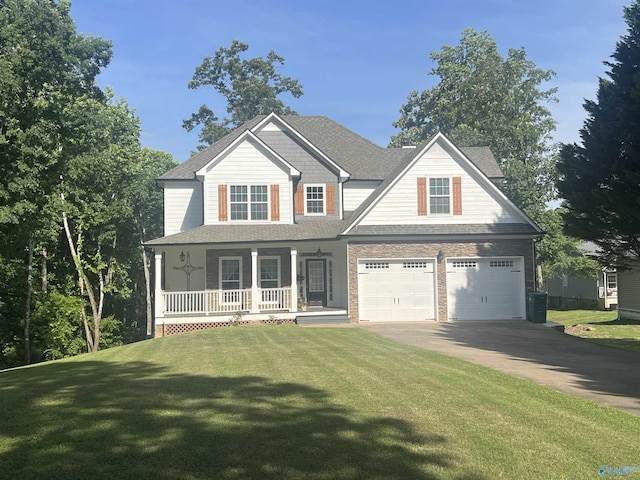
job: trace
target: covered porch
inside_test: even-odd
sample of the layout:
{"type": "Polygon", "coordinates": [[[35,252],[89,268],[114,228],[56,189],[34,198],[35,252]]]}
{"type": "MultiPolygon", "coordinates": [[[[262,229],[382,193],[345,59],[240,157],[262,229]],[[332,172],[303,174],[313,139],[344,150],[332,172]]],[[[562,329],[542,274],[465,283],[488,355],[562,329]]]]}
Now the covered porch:
{"type": "Polygon", "coordinates": [[[307,318],[315,316],[346,319],[347,301],[346,243],[341,242],[304,243],[293,246],[270,244],[239,247],[233,245],[177,245],[155,250],[155,308],[156,332],[164,331],[167,324],[192,325],[193,329],[199,324],[265,321],[294,322],[298,316],[307,318]]]}

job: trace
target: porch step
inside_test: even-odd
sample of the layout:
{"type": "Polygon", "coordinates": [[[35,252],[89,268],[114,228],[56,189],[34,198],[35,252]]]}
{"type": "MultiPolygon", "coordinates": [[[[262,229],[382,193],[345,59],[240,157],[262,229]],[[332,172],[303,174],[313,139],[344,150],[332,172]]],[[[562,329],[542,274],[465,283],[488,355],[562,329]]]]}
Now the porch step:
{"type": "Polygon", "coordinates": [[[349,319],[348,315],[344,314],[345,315],[329,315],[297,316],[296,319],[296,323],[299,325],[307,325],[330,324],[349,324],[349,319]]]}

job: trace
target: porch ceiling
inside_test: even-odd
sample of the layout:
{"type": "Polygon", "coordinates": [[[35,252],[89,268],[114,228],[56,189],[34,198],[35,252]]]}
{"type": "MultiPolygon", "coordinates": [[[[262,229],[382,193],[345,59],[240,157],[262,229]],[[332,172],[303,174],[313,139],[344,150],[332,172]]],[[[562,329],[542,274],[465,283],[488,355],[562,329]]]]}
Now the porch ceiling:
{"type": "Polygon", "coordinates": [[[239,225],[205,225],[179,233],[149,241],[145,245],[152,246],[185,245],[219,243],[230,243],[317,240],[333,240],[339,237],[348,224],[348,220],[329,220],[325,219],[310,220],[305,219],[296,224],[251,224],[247,223],[239,225]]]}

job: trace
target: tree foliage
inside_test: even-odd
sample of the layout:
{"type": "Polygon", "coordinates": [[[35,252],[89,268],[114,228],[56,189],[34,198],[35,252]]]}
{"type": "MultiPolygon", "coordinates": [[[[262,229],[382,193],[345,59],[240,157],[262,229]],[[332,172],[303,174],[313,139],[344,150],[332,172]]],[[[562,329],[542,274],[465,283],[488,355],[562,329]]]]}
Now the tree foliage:
{"type": "Polygon", "coordinates": [[[401,116],[393,125],[401,131],[391,139],[391,146],[400,146],[405,139],[416,145],[440,130],[457,144],[467,146],[489,146],[502,167],[506,180],[503,187],[510,198],[530,215],[541,212],[545,204],[553,195],[551,178],[553,173],[549,143],[551,133],[556,127],[546,104],[556,101],[556,88],[542,89],[541,85],[555,77],[553,71],[540,69],[527,57],[524,48],[509,49],[506,59],[500,54],[495,40],[489,33],[467,29],[462,32],[461,44],[453,46],[444,45],[439,52],[432,52],[430,58],[438,64],[429,73],[440,78],[439,84],[430,89],[410,92],[407,102],[400,109],[401,116]]]}
{"type": "Polygon", "coordinates": [[[30,359],[53,358],[77,353],[82,346],[108,346],[144,337],[146,302],[142,242],[149,239],[140,233],[141,229],[158,236],[162,224],[161,211],[145,204],[149,201],[158,201],[153,179],[170,167],[170,155],[141,148],[139,144],[139,121],[124,101],[113,102],[111,91],[101,91],[95,79],[111,58],[111,42],[78,34],[69,13],[69,1],[37,0],[5,0],[0,3],[0,368],[17,364],[21,355],[28,364],[30,359]],[[68,242],[63,229],[63,210],[72,241],[68,242]],[[84,312],[91,321],[83,325],[84,312]],[[97,304],[92,305],[89,290],[97,304]]]}
{"type": "Polygon", "coordinates": [[[302,96],[302,87],[297,80],[278,74],[278,66],[284,65],[284,58],[271,51],[267,54],[266,58],[258,57],[246,59],[240,56],[249,49],[249,45],[234,39],[229,48],[221,48],[212,56],[205,57],[201,65],[197,67],[192,79],[187,86],[192,90],[205,86],[211,86],[226,99],[226,109],[228,116],[220,120],[213,110],[204,105],[188,119],[183,122],[183,127],[189,131],[199,125],[203,125],[199,135],[200,149],[210,145],[236,127],[257,115],[270,113],[283,114],[292,114],[296,113],[279,98],[282,94],[288,94],[295,98],[302,96]]]}
{"type": "Polygon", "coordinates": [[[581,144],[562,145],[558,167],[561,176],[558,187],[566,205],[565,225],[568,233],[595,242],[602,252],[602,261],[607,264],[622,266],[632,257],[640,257],[640,3],[635,1],[623,10],[628,29],[617,43],[611,62],[604,62],[611,69],[607,72],[608,78],[600,78],[596,100],[583,103],[588,116],[580,132],[581,144]]]}

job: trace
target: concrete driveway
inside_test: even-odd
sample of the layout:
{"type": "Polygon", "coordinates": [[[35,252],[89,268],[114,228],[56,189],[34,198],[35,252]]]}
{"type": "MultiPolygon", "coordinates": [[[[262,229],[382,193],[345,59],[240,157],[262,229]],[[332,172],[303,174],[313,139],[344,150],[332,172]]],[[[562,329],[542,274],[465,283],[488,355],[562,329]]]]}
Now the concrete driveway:
{"type": "Polygon", "coordinates": [[[640,353],[630,352],[594,345],[556,330],[545,324],[534,324],[521,320],[506,321],[390,323],[359,324],[362,328],[398,342],[421,347],[459,358],[532,381],[559,391],[632,413],[640,416],[640,353]]]}

